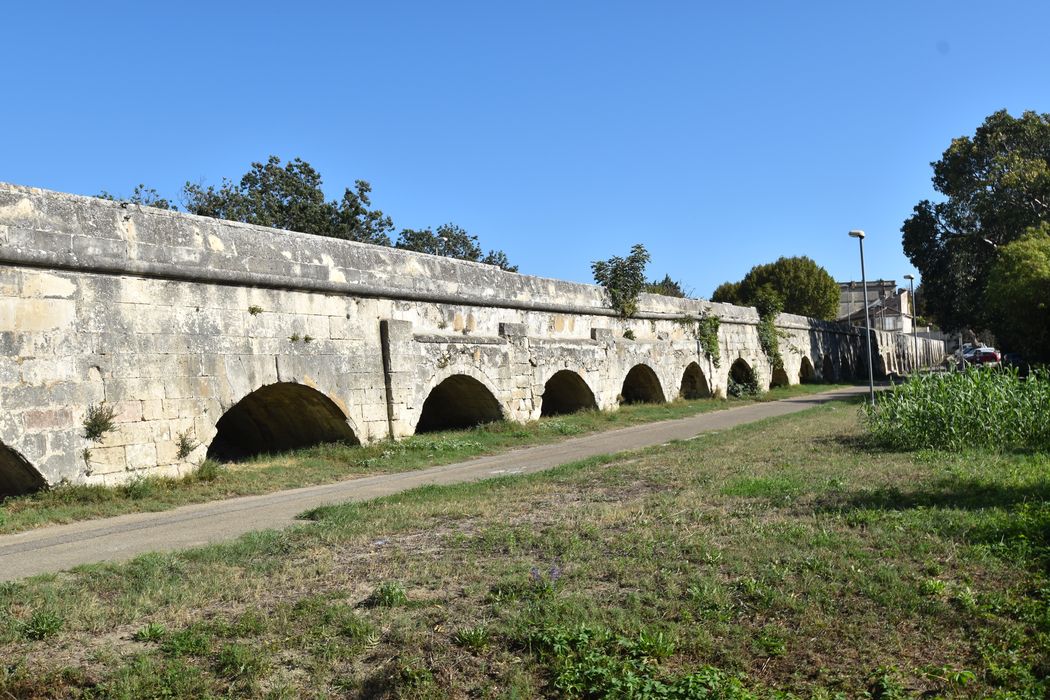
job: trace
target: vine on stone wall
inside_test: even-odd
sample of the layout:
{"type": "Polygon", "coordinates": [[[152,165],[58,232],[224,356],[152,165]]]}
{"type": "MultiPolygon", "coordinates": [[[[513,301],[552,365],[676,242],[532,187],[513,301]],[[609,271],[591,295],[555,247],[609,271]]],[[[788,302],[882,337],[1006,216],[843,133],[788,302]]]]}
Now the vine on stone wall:
{"type": "Polygon", "coordinates": [[[783,369],[784,365],[779,346],[780,332],[776,329],[775,321],[783,309],[783,301],[780,295],[769,286],[760,289],[756,295],[755,306],[759,316],[759,322],[757,328],[760,344],[773,370],[783,369]]]}
{"type": "Polygon", "coordinates": [[[774,370],[783,368],[783,360],[779,350],[779,335],[774,322],[775,317],[762,318],[761,316],[758,325],[758,334],[761,347],[771,366],[774,370]]]}
{"type": "Polygon", "coordinates": [[[685,316],[675,320],[681,325],[688,327],[693,336],[698,342],[705,355],[712,363],[715,368],[720,366],[721,353],[719,340],[720,320],[716,315],[702,314],[698,317],[685,316]]]}

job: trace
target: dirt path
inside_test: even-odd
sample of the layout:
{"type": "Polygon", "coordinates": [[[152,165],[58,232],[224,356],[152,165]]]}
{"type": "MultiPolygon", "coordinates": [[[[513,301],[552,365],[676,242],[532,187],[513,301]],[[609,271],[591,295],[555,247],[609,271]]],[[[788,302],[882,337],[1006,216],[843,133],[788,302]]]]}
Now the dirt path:
{"type": "Polygon", "coordinates": [[[421,470],[354,479],[336,483],[192,505],[157,513],[138,513],[43,528],[0,537],[0,581],[59,571],[82,564],[125,560],[146,552],[183,549],[232,539],[251,531],[294,525],[297,514],[324,504],[366,500],[425,485],[474,481],[497,476],[535,472],[594,456],[658,445],[767,418],[794,413],[828,401],[867,392],[867,387],[853,387],[697,415],[692,417],[629,427],[421,470]]]}

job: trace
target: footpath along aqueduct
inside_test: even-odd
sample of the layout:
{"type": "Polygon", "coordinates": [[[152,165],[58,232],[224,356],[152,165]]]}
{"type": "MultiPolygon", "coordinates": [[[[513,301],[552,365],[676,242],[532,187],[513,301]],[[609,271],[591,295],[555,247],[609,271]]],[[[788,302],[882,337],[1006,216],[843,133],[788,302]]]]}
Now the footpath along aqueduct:
{"type": "MultiPolygon", "coordinates": [[[[364,442],[501,419],[522,421],[583,408],[614,409],[621,401],[667,401],[676,397],[725,396],[731,375],[769,385],[852,377],[863,369],[862,337],[855,329],[792,315],[778,317],[784,368],[773,372],[759,344],[755,309],[643,294],[637,316],[623,321],[611,310],[600,287],[504,272],[491,266],[0,183],[0,496],[61,482],[118,483],[138,475],[183,473],[207,456],[231,457],[337,440],[364,442]],[[706,313],[720,317],[720,358],[709,357],[695,336],[692,320],[706,313]],[[88,409],[103,403],[116,411],[115,428],[96,442],[83,437],[88,409]]],[[[909,337],[876,332],[876,373],[886,374],[942,361],[943,343],[921,339],[916,357],[909,337]]]]}

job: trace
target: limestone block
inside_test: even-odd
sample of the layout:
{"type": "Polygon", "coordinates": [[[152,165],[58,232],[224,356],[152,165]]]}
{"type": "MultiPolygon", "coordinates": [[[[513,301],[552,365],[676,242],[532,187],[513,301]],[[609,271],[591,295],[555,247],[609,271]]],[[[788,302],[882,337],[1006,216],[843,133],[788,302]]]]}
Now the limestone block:
{"type": "Polygon", "coordinates": [[[58,299],[40,299],[0,298],[0,331],[33,332],[61,330],[70,328],[76,319],[76,308],[73,301],[58,299]]]}
{"type": "Polygon", "coordinates": [[[57,464],[68,463],[70,456],[78,452],[77,448],[82,439],[78,433],[68,429],[46,433],[46,452],[48,456],[45,461],[55,461],[57,464]]]}
{"type": "Polygon", "coordinates": [[[114,403],[125,401],[153,399],[164,399],[166,383],[162,378],[134,378],[120,379],[109,379],[105,384],[105,392],[107,401],[114,403]]]}
{"type": "Polygon", "coordinates": [[[328,330],[327,337],[337,340],[346,339],[352,337],[353,333],[353,324],[344,316],[328,316],[328,330]]]}
{"type": "Polygon", "coordinates": [[[171,298],[165,294],[158,281],[131,277],[120,279],[116,294],[116,301],[121,304],[140,305],[147,305],[151,307],[167,306],[171,304],[171,298]]]}
{"type": "Polygon", "coordinates": [[[46,357],[42,358],[26,358],[19,363],[21,379],[23,383],[30,385],[48,385],[58,382],[72,381],[77,379],[75,372],[75,365],[73,359],[69,357],[46,357]]]}
{"type": "Polygon", "coordinates": [[[48,252],[58,259],[73,261],[73,237],[70,233],[55,231],[46,231],[20,226],[10,226],[8,230],[8,242],[10,246],[30,251],[48,252]]]}
{"type": "Polygon", "coordinates": [[[201,411],[200,401],[195,398],[183,398],[181,399],[168,399],[164,400],[164,417],[169,419],[174,418],[191,418],[199,414],[201,411]]]}
{"type": "Polygon", "coordinates": [[[164,407],[163,409],[164,400],[158,399],[148,399],[140,402],[141,410],[141,415],[140,420],[149,421],[155,421],[164,418],[164,407]]]}
{"type": "Polygon", "coordinates": [[[126,453],[125,459],[129,469],[142,469],[156,466],[158,463],[156,446],[152,442],[143,444],[130,444],[125,447],[126,453]]]}
{"type": "Polygon", "coordinates": [[[27,410],[21,414],[24,427],[27,432],[40,432],[67,429],[74,426],[73,411],[67,407],[60,408],[41,408],[27,410]]]}
{"type": "Polygon", "coordinates": [[[87,469],[93,474],[109,474],[124,470],[126,463],[124,446],[104,447],[97,447],[93,446],[88,448],[87,469]]]}
{"type": "Polygon", "coordinates": [[[113,261],[121,261],[127,258],[127,245],[125,241],[118,239],[109,239],[93,236],[73,235],[72,240],[72,252],[78,259],[83,260],[97,261],[101,259],[107,259],[113,261]]]}
{"type": "Polygon", "coordinates": [[[122,401],[113,403],[111,408],[115,411],[114,422],[119,423],[137,422],[143,420],[143,401],[131,400],[129,401],[122,401]]]}
{"type": "Polygon", "coordinates": [[[177,463],[183,461],[179,456],[179,445],[177,441],[169,440],[164,440],[156,442],[157,463],[163,465],[177,463]]]}
{"type": "Polygon", "coordinates": [[[57,298],[68,299],[72,298],[76,289],[76,285],[71,279],[40,271],[28,271],[23,278],[22,296],[29,298],[57,298]]]}

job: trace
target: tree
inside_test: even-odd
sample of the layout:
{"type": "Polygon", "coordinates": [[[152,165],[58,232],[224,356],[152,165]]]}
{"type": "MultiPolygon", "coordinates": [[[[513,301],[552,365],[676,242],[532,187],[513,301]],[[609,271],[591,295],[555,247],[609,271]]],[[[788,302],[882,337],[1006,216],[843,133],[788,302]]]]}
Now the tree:
{"type": "Polygon", "coordinates": [[[985,304],[985,290],[995,257],[995,246],[1004,246],[1021,237],[1026,230],[1050,219],[1050,115],[1027,111],[1018,119],[1003,110],[990,115],[971,137],[955,138],[940,160],[932,163],[934,188],[947,198],[935,203],[923,199],[901,227],[904,251],[923,277],[926,310],[944,329],[951,330],[989,325],[992,321],[985,304]]]}
{"type": "Polygon", "coordinates": [[[714,291],[711,296],[711,301],[715,302],[735,304],[742,304],[740,293],[741,282],[731,282],[727,281],[719,285],[714,291]]]}
{"type": "Polygon", "coordinates": [[[500,250],[492,250],[483,255],[476,235],[471,235],[459,226],[450,223],[440,226],[434,231],[428,228],[420,230],[404,229],[400,234],[395,247],[402,249],[493,265],[507,271],[514,272],[518,270],[517,266],[511,265],[505,253],[500,250]]]}
{"type": "Polygon", "coordinates": [[[271,155],[266,163],[253,162],[248,172],[236,183],[224,178],[219,188],[186,182],[183,193],[187,211],[199,215],[373,244],[391,245],[389,233],[394,227],[391,219],[378,210],[370,209],[370,184],[357,179],[354,189],[346,188],[340,201],[325,201],[320,174],[308,163],[297,158],[282,165],[279,157],[271,155]]]}
{"type": "Polygon", "coordinates": [[[728,282],[720,285],[712,296],[712,301],[723,301],[741,305],[756,306],[772,293],[779,299],[784,312],[828,320],[836,318],[840,296],[838,285],[825,269],[806,256],[793,257],[782,257],[772,263],[757,265],[751,269],[739,283],[728,282]]]}
{"type": "Polygon", "coordinates": [[[646,283],[643,290],[649,293],[672,297],[685,298],[689,296],[686,292],[681,283],[671,278],[668,273],[662,280],[653,280],[646,283]]]}
{"type": "MultiPolygon", "coordinates": [[[[385,246],[392,245],[389,233],[395,229],[391,218],[371,207],[369,182],[357,179],[353,189],[346,188],[340,200],[326,201],[320,174],[308,163],[296,157],[283,165],[279,156],[270,156],[266,163],[254,162],[237,183],[225,178],[218,187],[186,182],[182,194],[186,211],[198,215],[385,246]]],[[[447,224],[434,231],[404,229],[399,237],[396,247],[493,265],[515,273],[518,269],[501,250],[491,250],[483,255],[476,238],[454,224],[447,224]]],[[[167,199],[162,198],[156,190],[139,184],[128,202],[152,207],[177,210],[167,199]]],[[[115,201],[119,198],[103,190],[98,197],[115,201]]]]}
{"type": "Polygon", "coordinates": [[[631,253],[625,257],[615,256],[605,261],[594,261],[591,266],[595,281],[606,289],[612,308],[616,310],[622,318],[628,318],[636,314],[638,297],[646,284],[645,269],[651,257],[643,244],[635,244],[631,249],[631,253]]]}
{"type": "Polygon", "coordinates": [[[989,272],[987,287],[987,306],[992,330],[1006,348],[1017,350],[1032,362],[1050,362],[1050,223],[1030,228],[1024,236],[998,249],[998,255],[989,272]]]}
{"type": "Polygon", "coordinates": [[[134,189],[132,196],[128,198],[118,197],[103,189],[96,197],[111,201],[126,201],[133,204],[168,210],[177,210],[177,207],[168,200],[160,196],[157,190],[153,188],[148,188],[143,184],[138,184],[134,189]]]}

